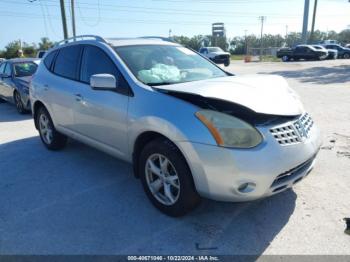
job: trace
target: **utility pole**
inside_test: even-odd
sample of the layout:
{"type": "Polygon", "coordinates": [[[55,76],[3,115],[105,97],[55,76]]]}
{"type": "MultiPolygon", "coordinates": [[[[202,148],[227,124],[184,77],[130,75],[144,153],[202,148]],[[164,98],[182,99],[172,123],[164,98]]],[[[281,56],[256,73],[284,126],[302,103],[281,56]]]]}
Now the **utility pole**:
{"type": "Polygon", "coordinates": [[[310,37],[310,42],[312,43],[314,35],[315,22],[317,9],[317,4],[318,0],[313,0],[315,1],[314,4],[313,16],[312,25],[310,37]]]}
{"type": "Polygon", "coordinates": [[[302,32],[302,43],[305,44],[307,43],[307,34],[308,20],[309,10],[309,6],[310,0],[305,0],[304,9],[303,25],[302,32]]]}
{"type": "Polygon", "coordinates": [[[245,34],[245,54],[246,56],[248,52],[246,51],[248,51],[247,38],[247,30],[244,30],[245,34]]]}
{"type": "Polygon", "coordinates": [[[261,36],[260,40],[261,38],[260,53],[260,61],[262,61],[263,45],[263,29],[264,23],[266,19],[266,16],[259,16],[259,20],[261,21],[261,36]]]}
{"type": "Polygon", "coordinates": [[[71,7],[72,23],[72,27],[73,37],[77,36],[76,35],[76,31],[75,18],[75,11],[74,4],[74,0],[71,0],[71,7]]]}
{"type": "Polygon", "coordinates": [[[173,30],[169,29],[169,40],[171,37],[172,31],[173,30]]]}
{"type": "Polygon", "coordinates": [[[60,4],[61,12],[62,21],[63,29],[64,39],[67,39],[68,37],[67,24],[66,19],[65,8],[64,4],[64,0],[60,0],[60,4]]]}

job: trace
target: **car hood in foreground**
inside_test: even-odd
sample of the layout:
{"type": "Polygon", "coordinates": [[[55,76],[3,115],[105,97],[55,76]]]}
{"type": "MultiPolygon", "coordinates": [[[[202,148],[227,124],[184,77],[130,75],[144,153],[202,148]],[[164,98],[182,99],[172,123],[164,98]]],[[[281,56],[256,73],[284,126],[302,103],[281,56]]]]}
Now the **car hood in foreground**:
{"type": "Polygon", "coordinates": [[[204,97],[217,99],[235,103],[246,107],[258,113],[285,116],[293,116],[303,114],[303,107],[297,95],[288,85],[285,79],[279,76],[251,75],[246,75],[244,76],[233,76],[216,78],[205,80],[177,84],[158,86],[157,89],[193,94],[204,97]]]}

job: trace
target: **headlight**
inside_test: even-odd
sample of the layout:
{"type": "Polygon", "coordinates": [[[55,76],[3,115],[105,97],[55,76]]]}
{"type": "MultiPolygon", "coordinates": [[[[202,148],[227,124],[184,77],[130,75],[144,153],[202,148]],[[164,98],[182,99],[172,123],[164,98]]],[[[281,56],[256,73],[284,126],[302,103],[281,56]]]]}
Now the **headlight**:
{"type": "Polygon", "coordinates": [[[244,148],[248,148],[255,147],[263,141],[262,135],[251,125],[241,120],[230,115],[214,111],[208,110],[203,110],[196,112],[196,116],[209,130],[213,136],[219,146],[227,147],[244,148]]]}

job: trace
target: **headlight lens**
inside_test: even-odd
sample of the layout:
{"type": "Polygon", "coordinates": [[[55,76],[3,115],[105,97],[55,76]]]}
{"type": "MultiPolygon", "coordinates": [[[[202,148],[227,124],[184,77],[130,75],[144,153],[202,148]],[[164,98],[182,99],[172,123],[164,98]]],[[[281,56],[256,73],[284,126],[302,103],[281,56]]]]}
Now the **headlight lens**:
{"type": "Polygon", "coordinates": [[[230,115],[210,110],[203,110],[196,112],[196,116],[209,130],[213,136],[219,146],[227,147],[244,148],[248,148],[255,147],[263,141],[262,135],[251,125],[241,120],[230,115]]]}

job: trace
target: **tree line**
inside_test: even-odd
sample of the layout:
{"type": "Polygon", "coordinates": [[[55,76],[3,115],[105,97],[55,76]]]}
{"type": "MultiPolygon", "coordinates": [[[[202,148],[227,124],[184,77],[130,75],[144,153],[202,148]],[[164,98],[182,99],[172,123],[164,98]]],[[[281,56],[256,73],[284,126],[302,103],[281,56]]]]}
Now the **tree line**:
{"type": "MultiPolygon", "coordinates": [[[[176,42],[196,50],[203,46],[218,46],[226,51],[230,51],[231,54],[244,54],[247,48],[261,48],[261,38],[253,34],[251,35],[228,38],[223,37],[219,38],[215,38],[209,35],[197,35],[192,37],[180,36],[174,36],[173,38],[176,42]]],[[[284,36],[278,34],[274,35],[270,34],[264,34],[262,39],[264,48],[275,47],[281,47],[285,46],[292,47],[302,42],[302,36],[300,32],[291,32],[284,36]]],[[[323,32],[323,31],[316,30],[311,38],[309,32],[308,34],[309,43],[316,44],[328,39],[335,40],[342,44],[346,44],[350,43],[350,29],[346,29],[338,33],[334,31],[323,32]]]]}
{"type": "MultiPolygon", "coordinates": [[[[259,48],[261,45],[261,41],[260,37],[253,35],[239,36],[231,38],[221,37],[214,37],[210,35],[196,35],[192,37],[182,36],[173,36],[172,39],[177,42],[194,50],[198,51],[203,46],[218,46],[232,54],[243,54],[246,52],[246,48],[259,48]]],[[[39,43],[35,43],[29,44],[25,42],[21,43],[20,41],[13,41],[5,46],[4,50],[0,50],[0,58],[8,58],[6,59],[14,58],[19,56],[19,50],[22,50],[24,57],[35,57],[37,52],[40,50],[46,50],[53,46],[54,42],[50,41],[47,37],[42,37],[39,43]]],[[[278,47],[287,46],[292,47],[300,43],[302,38],[300,32],[292,32],[285,36],[278,34],[274,35],[268,34],[263,35],[263,47],[267,48],[270,47],[278,47]]],[[[350,29],[346,29],[338,33],[334,31],[329,31],[327,32],[316,30],[311,38],[309,33],[308,38],[310,43],[318,43],[326,39],[336,40],[341,43],[344,44],[350,43],[350,29]]]]}

